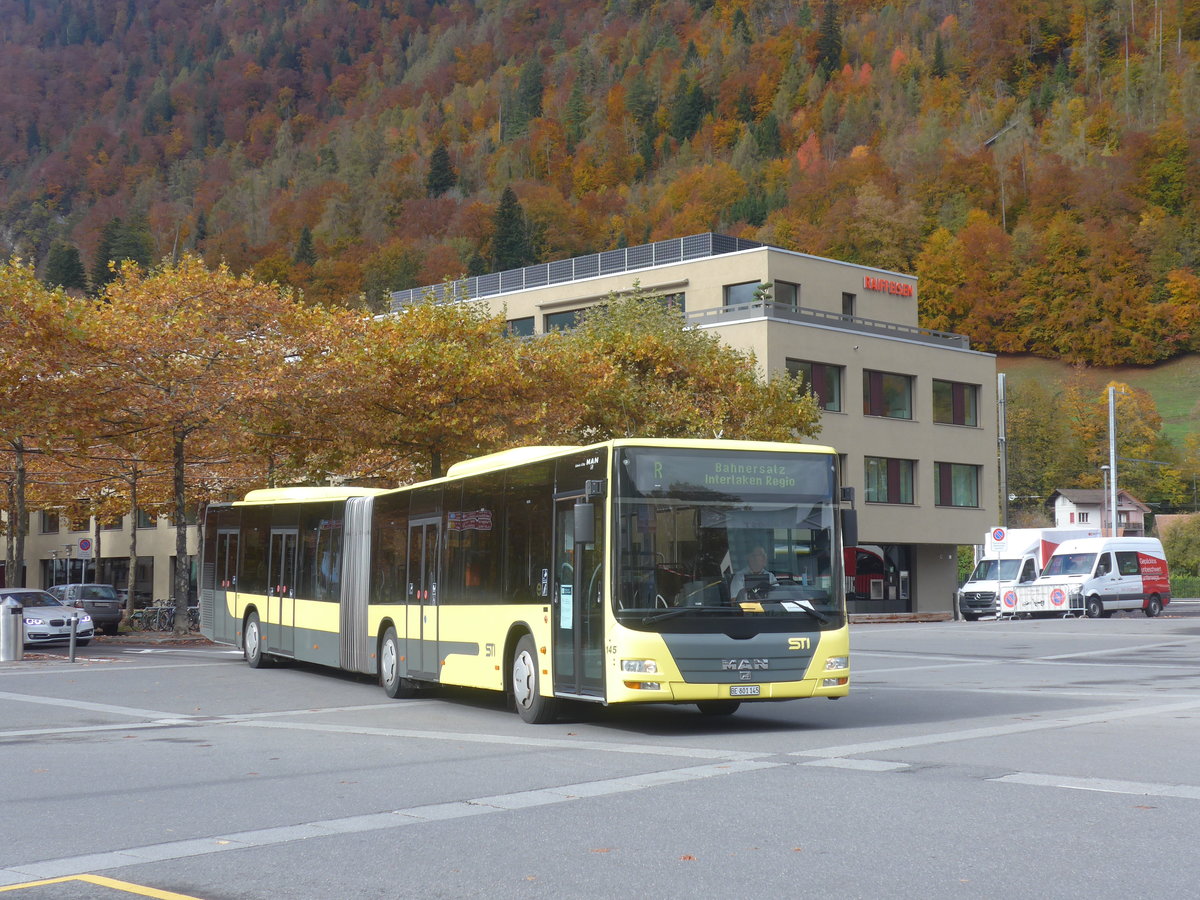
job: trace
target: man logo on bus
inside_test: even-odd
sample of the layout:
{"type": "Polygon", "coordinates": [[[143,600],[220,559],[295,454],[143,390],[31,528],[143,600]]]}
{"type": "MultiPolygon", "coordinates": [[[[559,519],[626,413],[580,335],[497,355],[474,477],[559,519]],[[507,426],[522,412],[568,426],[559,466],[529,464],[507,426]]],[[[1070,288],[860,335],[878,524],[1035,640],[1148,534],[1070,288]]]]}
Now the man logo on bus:
{"type": "Polygon", "coordinates": [[[1014,609],[1018,601],[1014,590],[1007,590],[1003,596],[1003,602],[1006,607],[1014,609]]]}
{"type": "Polygon", "coordinates": [[[1057,588],[1051,591],[1050,598],[1051,603],[1056,606],[1062,606],[1066,599],[1065,592],[1061,589],[1057,588]]]}

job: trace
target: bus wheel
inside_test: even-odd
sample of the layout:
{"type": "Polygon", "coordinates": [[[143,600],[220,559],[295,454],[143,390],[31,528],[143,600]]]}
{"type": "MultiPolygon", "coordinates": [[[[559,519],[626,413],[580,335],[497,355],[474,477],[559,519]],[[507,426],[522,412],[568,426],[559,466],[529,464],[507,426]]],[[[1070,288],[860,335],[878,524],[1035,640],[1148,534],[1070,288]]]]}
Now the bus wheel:
{"type": "Polygon", "coordinates": [[[251,668],[262,668],[269,665],[269,660],[264,650],[264,644],[259,615],[255,612],[251,612],[247,618],[243,632],[244,657],[251,668]]]}
{"type": "Polygon", "coordinates": [[[1157,617],[1163,612],[1163,606],[1161,600],[1158,595],[1152,595],[1144,608],[1144,612],[1147,617],[1157,617]]]}
{"type": "Polygon", "coordinates": [[[387,695],[393,699],[413,696],[415,692],[409,680],[401,676],[401,657],[398,638],[394,627],[388,627],[380,644],[379,655],[379,675],[380,683],[387,695]]]}
{"type": "Polygon", "coordinates": [[[1103,616],[1104,611],[1102,603],[1098,597],[1092,596],[1087,599],[1085,609],[1087,618],[1097,618],[1103,616]]]}
{"type": "Polygon", "coordinates": [[[540,674],[535,643],[531,635],[524,635],[518,643],[512,664],[512,688],[514,702],[518,713],[525,722],[532,724],[545,724],[553,721],[556,715],[555,700],[540,695],[540,674]]]}
{"type": "Polygon", "coordinates": [[[701,701],[696,704],[701,714],[707,716],[725,716],[730,715],[737,711],[741,704],[741,701],[735,700],[716,700],[712,701],[701,701]]]}

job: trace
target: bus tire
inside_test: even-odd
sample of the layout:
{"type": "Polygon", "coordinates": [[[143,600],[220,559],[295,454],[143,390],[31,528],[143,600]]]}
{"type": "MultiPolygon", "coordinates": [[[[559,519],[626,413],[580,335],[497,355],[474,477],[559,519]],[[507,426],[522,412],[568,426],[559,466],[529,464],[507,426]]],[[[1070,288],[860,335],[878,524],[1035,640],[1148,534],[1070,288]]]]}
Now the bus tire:
{"type": "Polygon", "coordinates": [[[962,615],[964,620],[970,622],[975,622],[980,618],[979,614],[971,613],[963,613],[962,615]]]}
{"type": "Polygon", "coordinates": [[[524,721],[530,724],[548,724],[556,718],[556,700],[540,695],[540,672],[536,645],[531,635],[526,634],[519,640],[512,660],[512,696],[518,713],[524,721]]]}
{"type": "Polygon", "coordinates": [[[401,676],[401,655],[399,641],[394,627],[389,626],[381,640],[378,654],[380,683],[387,695],[393,699],[410,697],[416,694],[409,679],[401,676]]]}
{"type": "Polygon", "coordinates": [[[1103,604],[1099,597],[1092,596],[1087,598],[1085,608],[1086,616],[1090,618],[1098,618],[1103,616],[1104,612],[1103,604]]]}
{"type": "Polygon", "coordinates": [[[726,716],[735,713],[741,705],[741,701],[735,700],[710,700],[712,701],[698,701],[697,706],[701,714],[707,716],[726,716]]]}
{"type": "Polygon", "coordinates": [[[1158,617],[1163,611],[1163,605],[1159,596],[1155,594],[1150,597],[1144,609],[1144,614],[1148,617],[1158,617]]]}
{"type": "Polygon", "coordinates": [[[250,667],[255,669],[268,667],[270,662],[264,648],[264,639],[260,619],[257,612],[251,612],[247,617],[243,632],[243,642],[244,658],[250,667]]]}

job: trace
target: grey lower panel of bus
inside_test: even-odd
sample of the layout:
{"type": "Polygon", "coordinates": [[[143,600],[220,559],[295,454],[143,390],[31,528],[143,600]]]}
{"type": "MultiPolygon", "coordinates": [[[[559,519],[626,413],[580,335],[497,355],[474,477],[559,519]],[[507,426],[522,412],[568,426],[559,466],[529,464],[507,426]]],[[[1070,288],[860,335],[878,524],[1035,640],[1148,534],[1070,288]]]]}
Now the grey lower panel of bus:
{"type": "Polygon", "coordinates": [[[755,635],[747,639],[735,639],[724,635],[664,633],[663,637],[685,681],[689,683],[736,683],[744,681],[798,681],[803,679],[820,640],[820,632],[786,632],[755,635]],[[790,649],[789,642],[799,644],[801,649],[790,649]]]}
{"type": "Polygon", "coordinates": [[[338,658],[331,663],[347,670],[369,674],[377,671],[377,663],[373,656],[375,649],[374,640],[368,633],[369,570],[373,497],[348,498],[345,511],[340,610],[340,631],[341,637],[338,658]]]}

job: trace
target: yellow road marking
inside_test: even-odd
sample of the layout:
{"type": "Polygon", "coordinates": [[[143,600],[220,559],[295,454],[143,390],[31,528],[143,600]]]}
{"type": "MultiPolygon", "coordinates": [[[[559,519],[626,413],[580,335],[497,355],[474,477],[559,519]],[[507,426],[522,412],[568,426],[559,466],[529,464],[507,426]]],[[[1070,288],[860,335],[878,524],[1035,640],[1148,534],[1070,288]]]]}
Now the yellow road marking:
{"type": "Polygon", "coordinates": [[[163,900],[201,900],[192,896],[131,883],[96,875],[82,874],[0,887],[0,892],[14,891],[21,889],[77,881],[123,891],[135,895],[163,900]]]}

